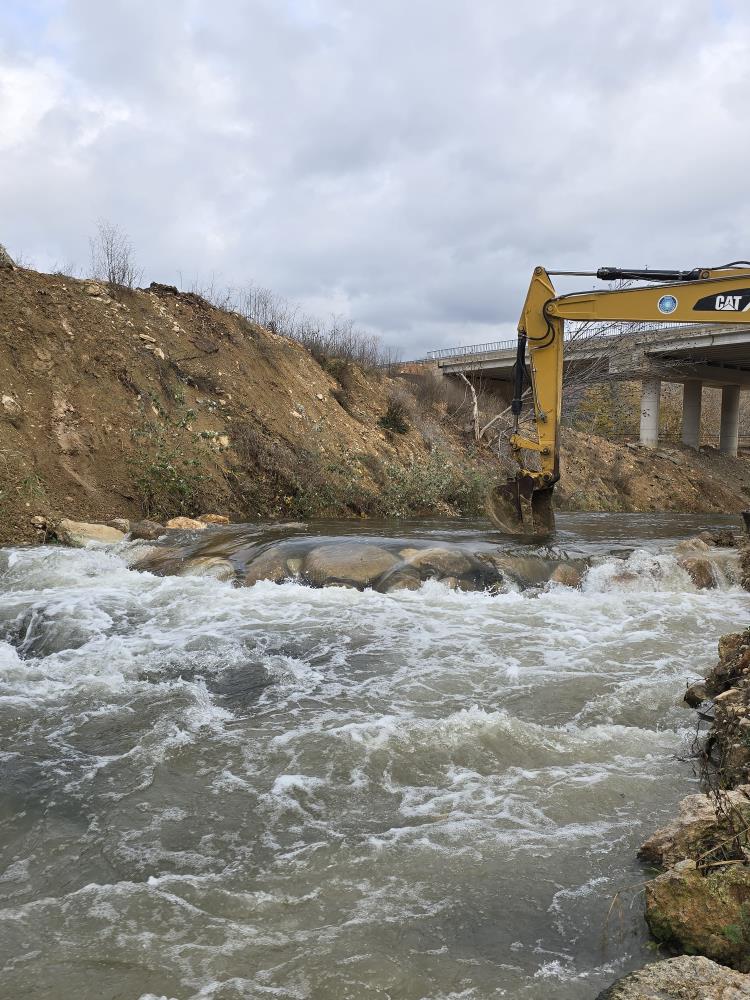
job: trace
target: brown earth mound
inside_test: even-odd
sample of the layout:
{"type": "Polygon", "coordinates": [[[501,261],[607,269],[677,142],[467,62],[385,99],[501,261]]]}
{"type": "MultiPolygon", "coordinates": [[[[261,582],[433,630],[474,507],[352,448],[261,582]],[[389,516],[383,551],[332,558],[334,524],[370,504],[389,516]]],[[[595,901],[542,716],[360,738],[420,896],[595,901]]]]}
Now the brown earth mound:
{"type": "MultiPolygon", "coordinates": [[[[0,542],[32,540],[34,515],[101,521],[120,516],[165,518],[214,511],[253,521],[260,517],[451,515],[480,514],[487,487],[507,470],[487,445],[474,445],[465,427],[438,399],[421,399],[418,386],[330,358],[319,364],[303,346],[215,308],[196,295],[155,283],[145,290],[113,292],[104,284],[9,267],[0,269],[0,542]],[[405,426],[389,426],[389,406],[395,392],[407,403],[405,426]]],[[[567,509],[737,511],[747,506],[748,463],[676,451],[657,455],[569,432],[564,447],[563,477],[557,503],[567,509]]]]}

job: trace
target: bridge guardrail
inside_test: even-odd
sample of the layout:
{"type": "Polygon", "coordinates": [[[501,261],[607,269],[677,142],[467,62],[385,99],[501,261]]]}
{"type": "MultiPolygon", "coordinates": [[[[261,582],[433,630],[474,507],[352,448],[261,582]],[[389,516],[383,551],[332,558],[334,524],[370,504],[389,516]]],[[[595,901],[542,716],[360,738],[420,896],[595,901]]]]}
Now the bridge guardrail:
{"type": "MultiPolygon", "coordinates": [[[[646,333],[655,333],[669,330],[675,333],[691,333],[706,326],[698,322],[675,324],[666,321],[661,323],[628,323],[624,328],[617,324],[612,324],[610,329],[592,331],[582,336],[580,331],[575,331],[575,324],[571,324],[572,328],[566,340],[571,346],[585,348],[616,337],[640,335],[646,333]]],[[[428,351],[424,358],[425,362],[472,356],[478,356],[499,351],[515,349],[517,342],[516,338],[507,340],[428,351]]],[[[731,328],[731,324],[727,324],[727,328],[731,328]]]]}
{"type": "Polygon", "coordinates": [[[515,348],[517,343],[517,339],[493,342],[477,345],[470,345],[461,347],[441,349],[427,352],[425,360],[434,361],[452,357],[459,357],[492,352],[502,350],[510,350],[515,348]]]}

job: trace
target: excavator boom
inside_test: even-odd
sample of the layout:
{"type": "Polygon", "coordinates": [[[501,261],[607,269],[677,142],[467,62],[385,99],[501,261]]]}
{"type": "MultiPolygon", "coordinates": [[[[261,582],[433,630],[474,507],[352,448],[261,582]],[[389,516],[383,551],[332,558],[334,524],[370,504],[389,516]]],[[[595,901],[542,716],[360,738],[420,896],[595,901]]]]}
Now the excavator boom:
{"type": "Polygon", "coordinates": [[[514,478],[494,488],[488,500],[488,515],[503,532],[539,537],[554,531],[553,489],[559,478],[559,431],[561,419],[565,321],[627,321],[750,325],[750,262],[743,261],[717,268],[698,268],[688,271],[655,271],[604,267],[595,272],[548,272],[542,267],[535,268],[518,325],[518,337],[512,410],[515,426],[509,442],[519,470],[514,478]],[[557,296],[549,274],[584,274],[604,280],[633,280],[650,283],[646,286],[601,290],[557,296]],[[532,386],[534,437],[519,434],[519,419],[523,406],[524,381],[528,378],[532,386]],[[523,452],[537,454],[539,468],[526,468],[523,452]]]}

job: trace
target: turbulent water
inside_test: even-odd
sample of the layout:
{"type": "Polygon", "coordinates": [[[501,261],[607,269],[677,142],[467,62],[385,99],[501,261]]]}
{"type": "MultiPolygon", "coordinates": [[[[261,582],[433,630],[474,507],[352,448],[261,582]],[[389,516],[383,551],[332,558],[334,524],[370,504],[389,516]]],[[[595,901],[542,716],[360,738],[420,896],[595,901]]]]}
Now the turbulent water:
{"type": "MultiPolygon", "coordinates": [[[[714,660],[717,637],[747,624],[748,595],[725,582],[720,590],[697,592],[670,553],[677,539],[706,525],[676,516],[579,516],[562,518],[561,543],[596,558],[579,591],[559,586],[495,595],[453,591],[436,582],[394,594],[262,582],[247,589],[200,577],[159,577],[129,569],[130,545],[101,550],[48,547],[0,551],[0,712],[2,801],[0,816],[0,995],[4,998],[99,1000],[122,998],[392,998],[396,999],[591,998],[615,977],[652,957],[643,925],[636,847],[694,785],[687,751],[695,718],[678,704],[682,688],[714,660]]],[[[411,529],[424,537],[493,542],[480,528],[430,525],[411,529]]]]}

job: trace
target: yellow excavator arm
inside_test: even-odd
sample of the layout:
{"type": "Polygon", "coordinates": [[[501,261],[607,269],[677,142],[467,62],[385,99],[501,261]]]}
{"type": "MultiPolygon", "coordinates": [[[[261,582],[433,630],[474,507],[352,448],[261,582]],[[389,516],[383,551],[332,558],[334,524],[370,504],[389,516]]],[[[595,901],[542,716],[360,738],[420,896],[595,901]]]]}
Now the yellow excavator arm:
{"type": "Polygon", "coordinates": [[[595,272],[548,272],[542,267],[535,267],[519,323],[513,403],[514,429],[509,442],[520,469],[514,479],[495,487],[489,498],[488,512],[495,525],[505,532],[538,536],[549,534],[554,529],[553,488],[559,477],[559,430],[561,418],[565,321],[627,321],[750,325],[750,262],[743,261],[721,267],[686,271],[663,271],[602,268],[595,272]],[[591,276],[607,281],[630,280],[653,283],[645,286],[594,291],[557,296],[549,274],[591,276]],[[533,398],[534,437],[524,437],[518,431],[527,358],[533,398]],[[539,470],[525,468],[522,452],[538,453],[539,470]]]}

